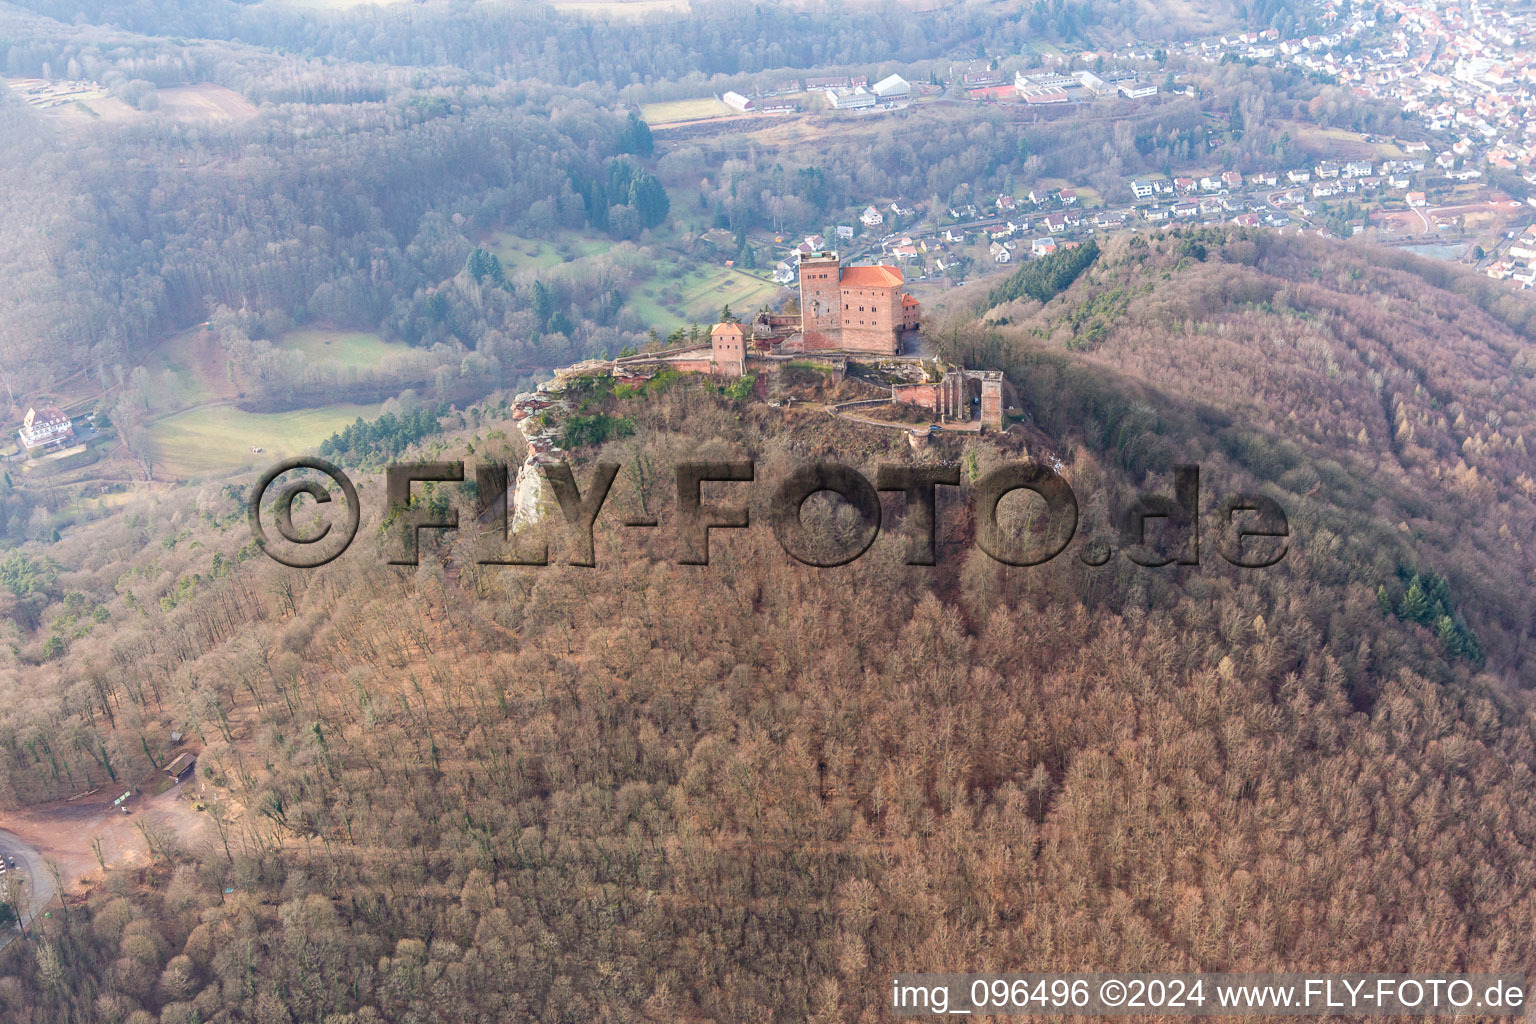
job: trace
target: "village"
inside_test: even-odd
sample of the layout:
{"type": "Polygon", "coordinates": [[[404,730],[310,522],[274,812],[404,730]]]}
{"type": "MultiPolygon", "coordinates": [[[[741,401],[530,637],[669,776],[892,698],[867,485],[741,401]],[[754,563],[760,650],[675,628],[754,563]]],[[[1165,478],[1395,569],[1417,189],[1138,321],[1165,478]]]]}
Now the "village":
{"type": "MultiPolygon", "coordinates": [[[[1451,192],[1469,177],[1466,172],[1444,171],[1423,155],[1427,144],[1407,142],[1401,148],[1415,155],[1392,159],[1323,160],[1285,172],[1226,170],[1188,176],[1147,175],[1126,179],[1131,202],[1110,205],[1097,197],[1094,205],[1074,186],[1028,189],[1023,196],[1000,194],[946,208],[938,219],[923,219],[900,199],[868,204],[854,225],[833,227],[838,244],[856,244],[904,268],[913,282],[945,280],[954,285],[993,268],[1048,255],[1098,234],[1228,224],[1333,237],[1363,235],[1381,244],[1401,244],[1438,256],[1448,246],[1472,263],[1481,257],[1486,274],[1528,289],[1536,282],[1536,215],[1526,203],[1451,192]],[[1483,250],[1470,241],[1480,229],[1486,236],[1492,224],[1499,238],[1483,250]]],[[[796,243],[774,267],[775,280],[787,287],[796,280],[800,260],[829,244],[825,235],[813,234],[796,243]]]]}
{"type": "MultiPolygon", "coordinates": [[[[658,104],[644,112],[664,129],[669,118],[774,116],[872,117],[932,103],[1034,108],[1053,118],[1078,105],[1117,104],[1120,111],[1173,94],[1199,96],[1193,71],[1226,63],[1279,64],[1404,111],[1418,130],[1413,138],[1316,129],[1310,137],[1315,152],[1296,164],[1237,167],[1214,153],[1206,166],[1197,154],[1188,167],[1124,179],[1125,189],[1102,194],[1072,181],[993,197],[963,186],[937,216],[916,197],[872,197],[856,222],[826,227],[842,247],[856,243],[905,267],[915,282],[944,277],[953,285],[993,265],[1037,257],[1094,233],[1176,224],[1232,223],[1409,246],[1434,257],[1459,260],[1522,289],[1536,284],[1532,223],[1536,214],[1536,124],[1524,114],[1536,99],[1536,15],[1493,2],[1457,5],[1396,0],[1365,6],[1319,0],[1312,17],[1291,36],[1275,27],[1177,44],[1130,44],[1114,50],[987,55],[916,73],[809,77],[744,86],[690,108],[687,103],[658,104]]],[[[1210,151],[1241,131],[1213,119],[1205,130],[1210,151]]],[[[792,252],[776,266],[777,281],[792,282],[798,253],[792,252]]],[[[812,234],[798,252],[824,247],[825,237],[812,234]]]]}
{"type": "Polygon", "coordinates": [[[1485,0],[1385,0],[1375,5],[1352,5],[1339,0],[1318,0],[1317,18],[1325,32],[1284,39],[1277,30],[1202,41],[1190,47],[1190,52],[1211,60],[1230,58],[1267,62],[1288,62],[1313,73],[1322,74],[1362,96],[1389,102],[1422,121],[1427,130],[1443,135],[1449,144],[1435,158],[1444,170],[1489,168],[1520,172],[1529,184],[1536,184],[1536,126],[1526,113],[1536,96],[1536,17],[1529,7],[1485,0]]]}

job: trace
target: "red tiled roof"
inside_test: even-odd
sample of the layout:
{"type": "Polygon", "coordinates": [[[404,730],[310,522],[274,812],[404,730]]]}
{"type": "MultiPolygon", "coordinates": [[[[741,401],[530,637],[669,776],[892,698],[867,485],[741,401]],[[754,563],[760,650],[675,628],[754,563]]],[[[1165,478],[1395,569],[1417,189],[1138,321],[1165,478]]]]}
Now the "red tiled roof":
{"type": "Polygon", "coordinates": [[[898,268],[890,266],[856,266],[842,269],[840,282],[843,286],[860,287],[900,287],[904,282],[904,276],[898,268]]]}

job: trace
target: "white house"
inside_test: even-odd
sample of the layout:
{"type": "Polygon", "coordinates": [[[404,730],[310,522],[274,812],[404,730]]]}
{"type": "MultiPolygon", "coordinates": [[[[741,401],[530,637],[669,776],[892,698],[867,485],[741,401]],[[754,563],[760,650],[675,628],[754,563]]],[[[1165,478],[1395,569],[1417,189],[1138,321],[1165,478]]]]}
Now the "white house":
{"type": "Polygon", "coordinates": [[[880,211],[874,206],[870,204],[860,216],[861,223],[868,227],[876,227],[883,223],[884,218],[880,211]]]}
{"type": "Polygon", "coordinates": [[[898,75],[893,74],[876,83],[871,89],[881,101],[887,102],[909,98],[911,94],[910,84],[898,75]]]}

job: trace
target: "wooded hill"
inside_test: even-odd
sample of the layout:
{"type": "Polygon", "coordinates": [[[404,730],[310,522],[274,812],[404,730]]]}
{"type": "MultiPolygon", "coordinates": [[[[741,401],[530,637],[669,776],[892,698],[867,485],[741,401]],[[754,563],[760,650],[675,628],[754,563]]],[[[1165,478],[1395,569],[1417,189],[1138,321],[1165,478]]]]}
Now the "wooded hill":
{"type": "MultiPolygon", "coordinates": [[[[364,534],[338,563],[302,574],[250,555],[238,486],[174,496],[83,529],[1,572],[12,621],[0,709],[0,797],[28,804],[151,772],[172,727],[198,737],[202,783],[218,788],[216,827],[198,843],[158,837],[149,869],[111,874],[89,899],[0,953],[0,1021],[875,1021],[895,970],[1529,970],[1536,863],[1536,731],[1528,634],[1532,483],[1523,453],[1536,403],[1529,304],[1438,264],[1335,244],[1231,230],[1112,243],[1062,294],[957,316],[932,332],[948,354],[1008,370],[1034,426],[1053,439],[1083,510],[1079,537],[1063,556],[1035,570],[1003,568],[974,547],[962,501],[946,500],[939,567],[909,567],[894,534],[848,567],[818,571],[789,561],[765,526],[713,535],[710,567],[676,565],[666,532],[618,528],[642,494],[661,502],[677,461],[754,455],[760,482],[806,461],[958,460],[968,481],[1022,452],[1019,438],[947,439],[916,455],[899,434],[678,385],[592,408],[634,419],[635,435],[575,454],[583,483],[600,455],[626,464],[598,530],[598,569],[441,568],[429,551],[418,571],[381,565],[377,480],[364,481],[364,534]],[[1238,570],[1212,554],[1197,567],[1084,566],[1077,553],[1140,490],[1169,490],[1173,464],[1198,461],[1205,509],[1238,488],[1271,494],[1290,515],[1290,553],[1272,570],[1238,570]],[[1414,588],[1481,644],[1475,659],[1423,624],[1414,588]]],[[[432,453],[517,457],[497,405],[446,418],[432,453]]]]}

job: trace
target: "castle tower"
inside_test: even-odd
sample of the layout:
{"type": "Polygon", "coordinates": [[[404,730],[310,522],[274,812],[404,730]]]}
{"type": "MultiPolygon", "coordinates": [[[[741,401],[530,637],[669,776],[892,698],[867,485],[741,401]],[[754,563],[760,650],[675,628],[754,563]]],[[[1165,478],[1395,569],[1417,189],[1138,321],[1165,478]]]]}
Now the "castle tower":
{"type": "Polygon", "coordinates": [[[745,375],[746,359],[746,335],[743,326],[739,323],[729,321],[716,324],[711,330],[711,372],[731,375],[739,377],[745,375]]]}
{"type": "Polygon", "coordinates": [[[841,269],[838,254],[831,252],[812,252],[801,257],[799,268],[800,302],[802,329],[807,341],[807,348],[834,347],[826,343],[829,332],[837,332],[842,327],[841,269]]]}
{"type": "Polygon", "coordinates": [[[980,407],[980,421],[986,428],[1001,431],[1004,427],[1003,374],[999,371],[982,371],[979,375],[981,380],[980,407]]]}

